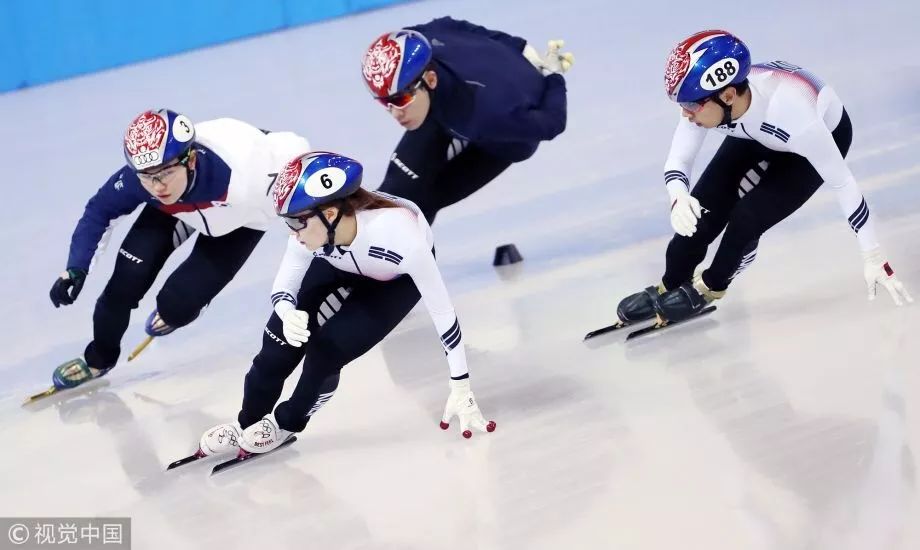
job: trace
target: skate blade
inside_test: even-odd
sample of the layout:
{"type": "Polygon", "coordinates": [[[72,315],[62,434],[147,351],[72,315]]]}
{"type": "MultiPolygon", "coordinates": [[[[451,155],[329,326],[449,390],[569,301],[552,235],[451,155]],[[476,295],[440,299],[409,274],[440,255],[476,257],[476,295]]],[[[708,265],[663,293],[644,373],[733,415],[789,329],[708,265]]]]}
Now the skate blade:
{"type": "Polygon", "coordinates": [[[589,332],[584,336],[583,341],[589,340],[589,339],[618,330],[636,323],[625,323],[621,321],[617,321],[615,324],[600,328],[593,331],[589,332]]]}
{"type": "Polygon", "coordinates": [[[293,443],[297,440],[296,436],[292,435],[276,448],[266,453],[249,453],[218,464],[212,470],[211,475],[213,475],[239,465],[244,462],[253,460],[260,457],[270,455],[283,448],[293,443]]]}
{"type": "Polygon", "coordinates": [[[133,360],[152,342],[154,337],[149,335],[128,355],[127,360],[129,362],[133,360]]]}
{"type": "Polygon", "coordinates": [[[53,386],[42,392],[33,395],[29,397],[24,401],[23,405],[27,405],[46,397],[50,396],[60,391],[57,387],[53,386]]]}
{"type": "MultiPolygon", "coordinates": [[[[27,405],[43,398],[56,394],[60,389],[55,386],[51,386],[46,390],[30,396],[23,402],[23,405],[27,405]]],[[[73,359],[58,366],[57,368],[70,368],[75,365],[82,363],[82,359],[73,359]]]]}
{"type": "Polygon", "coordinates": [[[673,322],[669,322],[658,317],[658,320],[652,325],[632,332],[627,335],[626,340],[628,341],[635,338],[688,322],[709,314],[716,310],[716,305],[710,305],[703,309],[697,314],[681,321],[673,322]]]}
{"type": "Polygon", "coordinates": [[[166,469],[168,471],[181,466],[185,465],[203,458],[208,457],[200,449],[193,454],[175,461],[169,464],[166,469]]]}
{"type": "Polygon", "coordinates": [[[99,391],[110,386],[110,381],[97,378],[88,381],[78,386],[71,388],[57,388],[53,386],[42,392],[33,395],[29,397],[20,406],[36,412],[51,407],[59,405],[74,399],[90,396],[99,391]]]}

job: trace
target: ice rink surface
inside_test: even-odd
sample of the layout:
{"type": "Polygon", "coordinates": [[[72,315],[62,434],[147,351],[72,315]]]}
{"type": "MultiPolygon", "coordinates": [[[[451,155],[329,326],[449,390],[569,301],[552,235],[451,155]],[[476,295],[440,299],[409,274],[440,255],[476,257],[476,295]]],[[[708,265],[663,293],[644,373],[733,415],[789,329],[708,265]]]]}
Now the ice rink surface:
{"type": "MultiPolygon", "coordinates": [[[[619,334],[583,344],[583,333],[613,321],[619,298],[659,280],[670,230],[661,169],[679,113],[662,91],[665,56],[678,40],[701,28],[726,28],[745,38],[757,61],[781,59],[808,67],[836,88],[853,119],[855,136],[849,162],[872,208],[883,246],[901,279],[920,296],[920,77],[917,2],[769,2],[765,8],[661,2],[434,0],[396,7],[0,96],[0,157],[5,197],[0,203],[2,357],[0,395],[0,516],[131,516],[135,549],[189,548],[484,549],[916,550],[920,545],[916,450],[920,444],[920,304],[896,309],[886,295],[867,303],[858,246],[829,188],[762,239],[757,262],[736,281],[714,315],[628,345],[619,334]],[[340,151],[365,162],[367,186],[376,188],[401,130],[367,94],[358,71],[363,48],[380,33],[447,14],[524,36],[540,48],[547,39],[563,37],[578,59],[569,76],[568,131],[469,199],[442,212],[435,225],[439,260],[462,321],[474,389],[486,416],[499,422],[497,432],[467,440],[436,427],[447,393],[447,365],[427,313],[418,308],[383,344],[344,370],[340,390],[293,446],[249,465],[209,478],[212,462],[165,473],[165,464],[191,452],[204,429],[236,416],[246,372],[270,312],[269,289],[286,240],[281,223],[266,237],[246,266],[197,322],[153,344],[139,359],[86,386],[25,409],[21,399],[47,386],[53,366],[82,352],[91,334],[92,309],[130,222],[122,222],[75,305],[55,310],[46,294],[65,263],[70,235],[87,199],[122,162],[120,137],[134,114],[150,106],[167,106],[200,121],[229,115],[269,129],[300,131],[318,149],[340,151]],[[515,270],[490,266],[495,245],[515,242],[526,259],[515,270]]],[[[123,348],[141,340],[143,319],[154,306],[152,291],[133,318],[123,348]]],[[[720,141],[713,135],[705,147],[696,173],[720,141]]],[[[191,248],[186,244],[163,270],[168,274],[191,248]]]]}

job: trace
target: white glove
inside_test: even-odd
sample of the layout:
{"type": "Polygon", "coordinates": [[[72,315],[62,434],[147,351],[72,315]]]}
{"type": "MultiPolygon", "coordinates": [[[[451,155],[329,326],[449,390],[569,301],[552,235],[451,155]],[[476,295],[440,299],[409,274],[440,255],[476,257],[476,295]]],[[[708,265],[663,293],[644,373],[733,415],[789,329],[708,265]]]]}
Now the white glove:
{"type": "Polygon", "coordinates": [[[874,300],[877,294],[877,286],[880,285],[886,288],[897,306],[903,305],[902,299],[912,304],[913,299],[903,284],[894,274],[894,271],[883,257],[880,248],[877,247],[869,251],[863,252],[864,262],[864,275],[868,288],[868,300],[874,300]]]}
{"type": "Polygon", "coordinates": [[[566,72],[570,69],[574,62],[574,56],[571,52],[560,53],[560,49],[564,46],[564,40],[552,40],[548,42],[548,51],[542,58],[534,47],[529,44],[525,45],[522,54],[525,58],[546,76],[553,74],[561,74],[566,72]]]}
{"type": "Polygon", "coordinates": [[[684,190],[676,194],[671,206],[671,210],[670,219],[672,227],[676,233],[685,237],[690,237],[696,232],[697,222],[701,216],[703,209],[697,199],[684,190]]]}
{"type": "Polygon", "coordinates": [[[284,338],[291,346],[298,347],[307,342],[311,333],[308,329],[309,314],[305,311],[294,309],[289,309],[283,313],[282,317],[284,338]]]}
{"type": "Polygon", "coordinates": [[[450,421],[454,415],[459,416],[462,436],[467,439],[472,437],[470,426],[482,432],[493,432],[497,424],[493,421],[486,422],[481,413],[470,388],[469,378],[461,380],[450,380],[451,393],[448,398],[440,426],[444,430],[448,429],[450,421]]]}

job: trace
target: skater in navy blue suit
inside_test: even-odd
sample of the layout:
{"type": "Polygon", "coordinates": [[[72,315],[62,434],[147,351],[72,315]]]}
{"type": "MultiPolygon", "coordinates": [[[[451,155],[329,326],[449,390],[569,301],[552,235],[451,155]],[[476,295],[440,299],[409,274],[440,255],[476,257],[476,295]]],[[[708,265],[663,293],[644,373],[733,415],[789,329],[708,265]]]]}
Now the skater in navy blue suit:
{"type": "Polygon", "coordinates": [[[513,163],[532,157],[541,141],[551,140],[564,131],[567,117],[566,84],[562,75],[572,66],[573,58],[570,53],[560,53],[561,41],[550,42],[548,53],[542,57],[524,39],[462,21],[446,17],[379,36],[364,54],[363,78],[374,97],[406,131],[393,154],[380,190],[415,201],[431,223],[439,210],[468,196],[496,177],[513,163]]]}

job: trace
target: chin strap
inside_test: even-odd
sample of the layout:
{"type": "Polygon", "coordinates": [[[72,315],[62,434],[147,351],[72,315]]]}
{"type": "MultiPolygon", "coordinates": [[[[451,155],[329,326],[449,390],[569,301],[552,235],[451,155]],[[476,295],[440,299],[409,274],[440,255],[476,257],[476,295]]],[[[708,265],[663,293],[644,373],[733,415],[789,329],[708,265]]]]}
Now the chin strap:
{"type": "MultiPolygon", "coordinates": [[[[196,183],[197,177],[197,171],[189,167],[189,160],[188,158],[182,161],[187,170],[187,184],[186,189],[179,199],[181,201],[185,199],[189,195],[193,189],[196,183]]],[[[192,152],[190,149],[189,153],[189,157],[191,156],[192,152]]]]}
{"type": "Polygon", "coordinates": [[[732,109],[730,105],[726,104],[718,95],[712,96],[712,100],[722,107],[723,111],[723,116],[722,120],[718,126],[727,125],[732,121],[731,113],[732,109]]]}
{"type": "Polygon", "coordinates": [[[322,212],[318,212],[317,216],[325,226],[327,229],[327,243],[323,245],[323,253],[328,256],[334,251],[335,230],[343,215],[342,209],[338,209],[338,212],[335,218],[332,222],[328,221],[322,212]]]}
{"type": "Polygon", "coordinates": [[[182,195],[179,200],[185,199],[191,192],[195,185],[197,178],[197,171],[189,168],[187,168],[187,186],[185,191],[182,195]]]}

